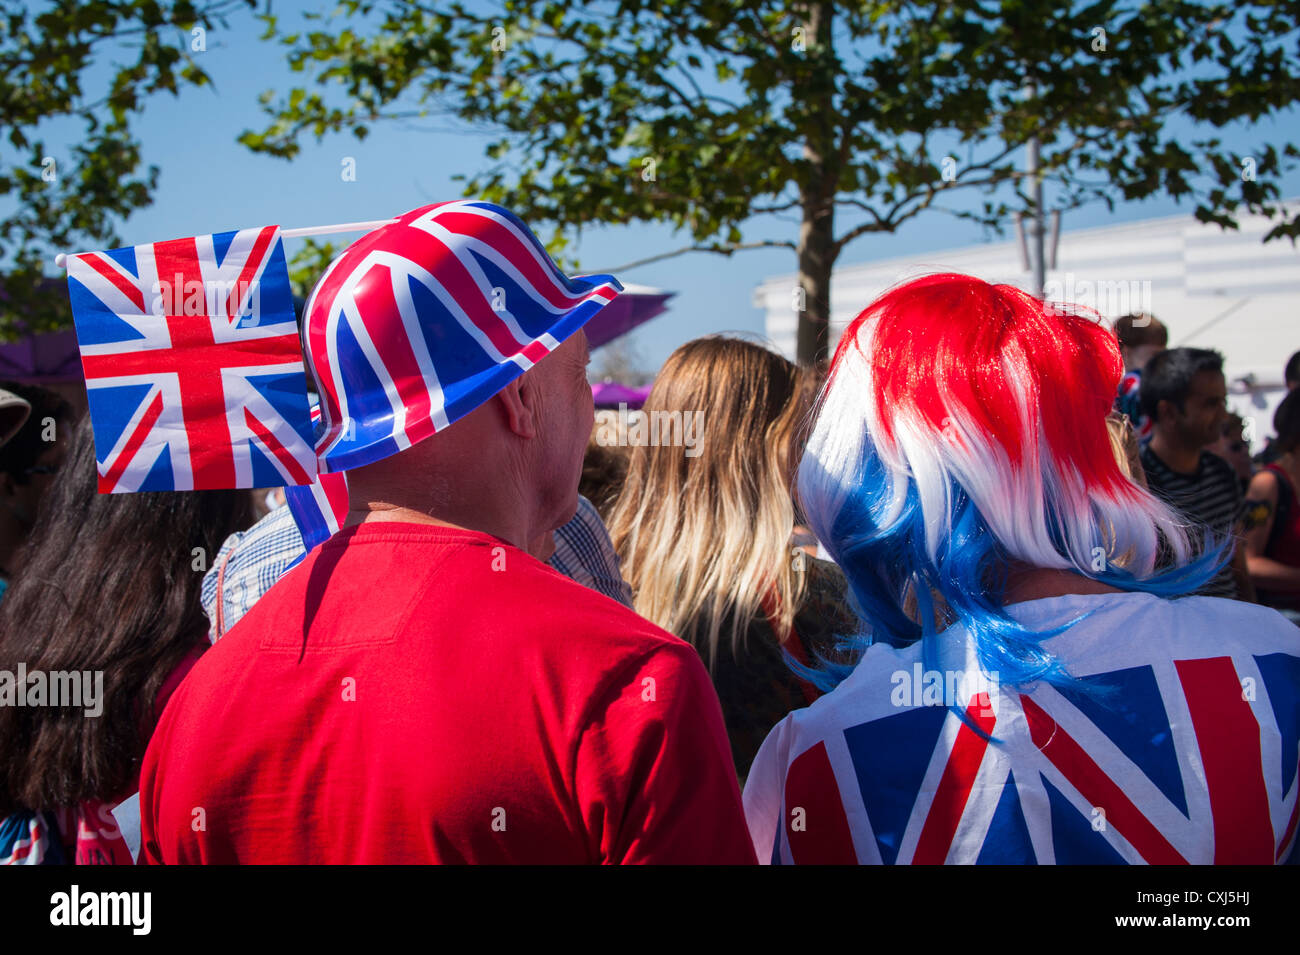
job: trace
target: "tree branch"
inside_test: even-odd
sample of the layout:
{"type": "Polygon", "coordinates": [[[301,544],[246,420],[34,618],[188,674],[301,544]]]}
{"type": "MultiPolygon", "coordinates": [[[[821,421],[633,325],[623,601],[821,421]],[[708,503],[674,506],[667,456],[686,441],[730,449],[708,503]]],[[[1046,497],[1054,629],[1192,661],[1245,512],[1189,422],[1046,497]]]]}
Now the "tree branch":
{"type": "Polygon", "coordinates": [[[706,94],[702,89],[691,73],[683,66],[679,62],[676,65],[693,87],[701,104],[711,101],[723,104],[730,110],[734,112],[740,109],[741,107],[727,99],[713,94],[706,94]]]}
{"type": "Polygon", "coordinates": [[[801,202],[800,198],[795,198],[784,204],[766,207],[755,207],[751,208],[751,214],[755,215],[766,214],[771,214],[786,211],[800,206],[801,202]]]}
{"type": "Polygon", "coordinates": [[[624,264],[614,268],[592,270],[592,273],[605,274],[613,274],[692,252],[708,252],[728,256],[735,252],[749,249],[778,247],[796,250],[795,243],[785,240],[764,240],[756,242],[725,245],[693,245],[624,264]]]}
{"type": "Polygon", "coordinates": [[[834,201],[836,205],[843,205],[855,207],[872,215],[876,223],[881,223],[879,215],[875,209],[860,199],[847,198],[838,198],[834,201]]]}

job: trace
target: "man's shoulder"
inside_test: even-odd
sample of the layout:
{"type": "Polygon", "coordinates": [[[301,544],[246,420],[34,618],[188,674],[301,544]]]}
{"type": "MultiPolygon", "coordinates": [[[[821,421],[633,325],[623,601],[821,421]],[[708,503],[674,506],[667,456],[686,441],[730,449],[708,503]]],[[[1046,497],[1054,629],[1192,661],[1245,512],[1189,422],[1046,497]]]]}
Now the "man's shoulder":
{"type": "Polygon", "coordinates": [[[491,596],[494,607],[509,607],[543,631],[563,631],[566,643],[590,640],[613,641],[633,649],[638,647],[648,651],[662,646],[695,653],[689,644],[638,614],[627,606],[575,580],[522,552],[516,552],[510,556],[518,561],[518,568],[507,574],[479,575],[475,585],[491,596]]]}
{"type": "Polygon", "coordinates": [[[1208,479],[1225,484],[1231,484],[1234,488],[1238,487],[1238,479],[1231,467],[1224,459],[1209,451],[1203,450],[1199,462],[1202,473],[1208,479]]]}
{"type": "Polygon", "coordinates": [[[1140,448],[1140,459],[1151,489],[1159,492],[1186,495],[1194,493],[1200,495],[1207,486],[1218,486],[1238,492],[1237,478],[1230,465],[1212,452],[1202,450],[1195,475],[1173,470],[1152,448],[1149,441],[1140,448]]]}
{"type": "Polygon", "coordinates": [[[1154,475],[1161,477],[1173,473],[1152,448],[1150,441],[1140,443],[1139,458],[1149,480],[1154,475]]]}

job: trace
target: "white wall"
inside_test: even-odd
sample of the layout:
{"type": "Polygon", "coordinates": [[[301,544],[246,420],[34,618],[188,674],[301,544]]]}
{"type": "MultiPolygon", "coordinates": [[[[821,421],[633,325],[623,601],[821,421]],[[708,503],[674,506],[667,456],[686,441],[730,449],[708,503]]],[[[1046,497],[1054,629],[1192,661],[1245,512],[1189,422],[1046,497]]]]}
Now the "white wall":
{"type": "MultiPolygon", "coordinates": [[[[1223,353],[1231,393],[1229,406],[1253,422],[1255,445],[1271,432],[1272,413],[1283,394],[1282,371],[1287,358],[1300,348],[1300,249],[1284,238],[1262,245],[1261,239],[1274,223],[1261,217],[1244,217],[1236,233],[1200,223],[1188,215],[1061,233],[1056,268],[1047,272],[1047,298],[1093,307],[1109,320],[1134,311],[1151,311],[1170,329],[1170,345],[1214,348],[1223,353]]],[[[993,282],[1029,288],[1033,277],[1022,267],[1018,240],[1004,241],[838,268],[832,276],[831,348],[849,321],[877,295],[900,281],[937,270],[963,272],[993,282]]],[[[766,312],[766,334],[789,358],[795,355],[796,314],[793,308],[796,275],[769,278],[755,290],[754,303],[766,312]]],[[[1300,199],[1286,203],[1293,210],[1300,199]]]]}

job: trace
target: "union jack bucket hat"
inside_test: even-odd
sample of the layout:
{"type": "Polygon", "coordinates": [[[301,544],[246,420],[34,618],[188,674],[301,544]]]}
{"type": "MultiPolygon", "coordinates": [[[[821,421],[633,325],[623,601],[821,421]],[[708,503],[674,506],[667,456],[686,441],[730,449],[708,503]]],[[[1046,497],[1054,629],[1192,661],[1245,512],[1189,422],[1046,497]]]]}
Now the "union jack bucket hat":
{"type": "Polygon", "coordinates": [[[362,237],[331,263],[305,305],[304,353],[320,393],[321,429],[315,446],[322,474],[358,467],[388,457],[443,429],[488,400],[557,347],[623,291],[619,281],[608,275],[566,278],[525,223],[501,207],[483,201],[459,200],[421,207],[362,237]]]}

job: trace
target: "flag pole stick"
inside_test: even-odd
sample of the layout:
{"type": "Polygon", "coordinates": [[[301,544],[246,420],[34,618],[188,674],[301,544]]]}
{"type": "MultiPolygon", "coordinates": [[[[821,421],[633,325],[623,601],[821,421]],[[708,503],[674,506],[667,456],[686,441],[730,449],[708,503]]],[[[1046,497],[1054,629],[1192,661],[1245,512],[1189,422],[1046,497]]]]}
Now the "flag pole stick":
{"type": "Polygon", "coordinates": [[[396,219],[385,219],[320,226],[305,227],[290,229],[281,229],[281,235],[285,238],[291,238],[332,234],[359,231],[370,231],[396,221],[396,219]]]}
{"type": "MultiPolygon", "coordinates": [[[[396,219],[385,219],[286,229],[281,229],[281,238],[292,238],[335,234],[351,232],[369,231],[394,222],[396,219]]],[[[66,268],[68,254],[59,252],[55,257],[55,264],[57,268],[66,268]]]]}

